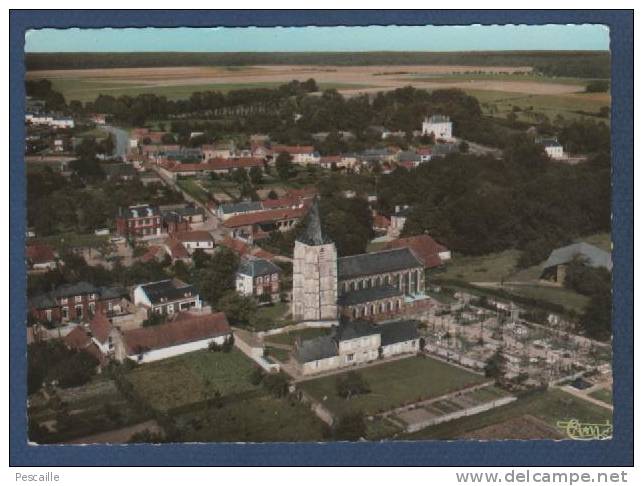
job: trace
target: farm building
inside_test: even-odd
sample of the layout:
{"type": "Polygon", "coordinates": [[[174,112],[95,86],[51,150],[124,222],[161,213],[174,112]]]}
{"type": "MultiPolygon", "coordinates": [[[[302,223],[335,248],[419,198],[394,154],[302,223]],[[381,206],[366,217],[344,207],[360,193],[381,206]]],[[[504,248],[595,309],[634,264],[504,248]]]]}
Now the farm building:
{"type": "Polygon", "coordinates": [[[590,244],[584,242],[580,242],[553,250],[544,264],[541,279],[555,282],[561,285],[564,283],[567,265],[576,259],[580,259],[587,265],[596,268],[604,268],[611,272],[612,268],[612,259],[610,253],[590,244]]]}

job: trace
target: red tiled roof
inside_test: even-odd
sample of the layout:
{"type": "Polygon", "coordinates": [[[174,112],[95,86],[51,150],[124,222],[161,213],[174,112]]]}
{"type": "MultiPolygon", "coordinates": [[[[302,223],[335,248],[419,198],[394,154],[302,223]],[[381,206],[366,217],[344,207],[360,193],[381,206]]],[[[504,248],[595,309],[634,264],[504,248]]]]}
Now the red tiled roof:
{"type": "Polygon", "coordinates": [[[166,251],[160,246],[156,245],[153,245],[148,248],[147,252],[139,259],[143,262],[146,263],[156,259],[166,251]]]}
{"type": "Polygon", "coordinates": [[[175,237],[171,237],[167,239],[165,243],[170,253],[171,259],[189,259],[190,257],[189,253],[182,243],[174,238],[175,237]]]}
{"type": "Polygon", "coordinates": [[[90,327],[93,337],[97,339],[101,343],[106,342],[112,327],[112,325],[104,314],[98,311],[93,317],[90,323],[90,327]]]}
{"type": "Polygon", "coordinates": [[[285,208],[291,207],[299,205],[300,200],[298,198],[290,197],[282,197],[284,198],[272,199],[266,199],[262,201],[262,205],[264,209],[268,209],[285,208]]]}
{"type": "Polygon", "coordinates": [[[248,245],[243,242],[239,240],[234,239],[230,237],[226,236],[220,243],[220,245],[225,246],[242,256],[248,253],[249,249],[248,245]]]}
{"type": "Polygon", "coordinates": [[[373,217],[373,226],[376,228],[388,228],[390,225],[390,220],[386,216],[379,214],[378,214],[373,217]]]}
{"type": "Polygon", "coordinates": [[[257,248],[253,248],[250,252],[251,255],[256,257],[268,260],[272,260],[275,256],[275,255],[259,247],[255,247],[257,248]]]}
{"type": "Polygon", "coordinates": [[[292,209],[288,208],[262,211],[246,214],[241,214],[230,218],[223,223],[225,227],[230,228],[245,226],[267,222],[274,222],[283,220],[303,217],[307,211],[306,207],[292,209]]]}
{"type": "Polygon", "coordinates": [[[36,243],[38,244],[33,244],[26,247],[26,255],[28,260],[33,264],[47,263],[50,262],[55,261],[56,257],[53,249],[48,245],[40,243],[36,243]]]}
{"type": "Polygon", "coordinates": [[[85,330],[80,326],[76,326],[70,333],[66,335],[63,339],[64,344],[69,348],[79,350],[84,349],[91,343],[91,339],[85,330]]]}
{"type": "Polygon", "coordinates": [[[432,153],[432,149],[429,147],[421,147],[416,150],[416,154],[421,155],[431,155],[432,153]]]}
{"type": "Polygon", "coordinates": [[[154,326],[144,327],[123,332],[123,339],[128,355],[136,354],[143,351],[155,350],[192,342],[209,339],[228,334],[231,330],[224,312],[210,314],[179,316],[173,321],[154,326]]]}
{"type": "Polygon", "coordinates": [[[423,263],[426,268],[433,268],[439,266],[443,263],[438,254],[449,250],[446,247],[436,242],[431,236],[425,234],[405,238],[401,238],[391,241],[386,245],[386,249],[392,249],[405,247],[410,248],[423,263]]]}
{"type": "Polygon", "coordinates": [[[201,230],[193,231],[178,232],[173,234],[173,237],[177,240],[181,242],[188,242],[197,241],[201,242],[205,241],[208,242],[213,241],[213,237],[209,232],[201,230]]]}
{"type": "Polygon", "coordinates": [[[313,198],[318,192],[317,188],[312,186],[308,186],[301,189],[289,189],[287,192],[287,196],[294,198],[306,199],[313,198]]]}

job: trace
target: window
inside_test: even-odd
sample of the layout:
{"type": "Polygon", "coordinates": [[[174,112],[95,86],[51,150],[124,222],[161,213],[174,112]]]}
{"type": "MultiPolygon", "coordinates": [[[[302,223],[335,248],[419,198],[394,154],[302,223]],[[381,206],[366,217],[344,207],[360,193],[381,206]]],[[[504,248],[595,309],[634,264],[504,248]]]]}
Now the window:
{"type": "Polygon", "coordinates": [[[354,354],[352,353],[347,355],[347,361],[350,362],[354,361],[354,354]]]}
{"type": "Polygon", "coordinates": [[[61,313],[63,319],[68,319],[69,315],[68,307],[63,307],[62,306],[61,313]]]}
{"type": "Polygon", "coordinates": [[[83,317],[83,307],[80,305],[76,305],[75,308],[76,318],[78,319],[82,319],[83,317]]]}
{"type": "Polygon", "coordinates": [[[52,318],[52,311],[51,309],[47,309],[45,312],[46,318],[47,321],[51,322],[52,318]]]}
{"type": "Polygon", "coordinates": [[[76,296],[75,297],[75,302],[80,303],[78,302],[82,302],[82,296],[80,295],[76,296]]]}
{"type": "Polygon", "coordinates": [[[90,302],[88,306],[89,308],[90,313],[94,314],[95,312],[95,304],[94,302],[90,302]]]}
{"type": "Polygon", "coordinates": [[[68,299],[65,297],[63,298],[60,299],[60,300],[63,305],[68,303],[68,299]]]}

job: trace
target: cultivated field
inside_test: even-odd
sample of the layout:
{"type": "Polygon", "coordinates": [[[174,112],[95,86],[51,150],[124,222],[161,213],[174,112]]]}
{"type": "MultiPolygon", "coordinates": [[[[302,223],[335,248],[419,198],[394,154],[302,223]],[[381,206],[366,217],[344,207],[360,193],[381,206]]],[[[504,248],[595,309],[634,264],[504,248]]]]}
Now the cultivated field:
{"type": "Polygon", "coordinates": [[[565,95],[582,92],[586,81],[567,78],[556,79],[530,75],[532,67],[482,66],[438,66],[434,65],[414,66],[325,66],[285,65],[272,66],[216,67],[212,66],[96,69],[44,70],[27,72],[26,79],[51,79],[55,89],[61,91],[69,101],[75,99],[82,101],[93,100],[99,94],[121,95],[126,94],[156,93],[174,99],[188,98],[193,91],[215,90],[228,91],[232,89],[270,87],[296,79],[302,81],[314,77],[322,89],[335,88],[347,95],[388,90],[410,85],[426,89],[453,87],[464,89],[519,94],[544,95],[565,95]]]}

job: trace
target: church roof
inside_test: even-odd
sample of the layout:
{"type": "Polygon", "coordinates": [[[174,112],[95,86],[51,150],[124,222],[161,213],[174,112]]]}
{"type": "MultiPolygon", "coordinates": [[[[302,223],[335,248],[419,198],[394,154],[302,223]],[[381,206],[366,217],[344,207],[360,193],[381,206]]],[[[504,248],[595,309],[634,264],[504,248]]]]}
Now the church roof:
{"type": "Polygon", "coordinates": [[[323,234],[319,212],[318,199],[315,198],[308,215],[307,222],[304,232],[297,238],[298,241],[305,244],[313,246],[327,244],[332,242],[327,236],[323,234]]]}
{"type": "Polygon", "coordinates": [[[349,292],[339,297],[338,301],[340,305],[354,305],[403,295],[399,288],[389,285],[387,286],[373,287],[349,292]]]}
{"type": "Polygon", "coordinates": [[[408,247],[344,257],[338,259],[338,280],[345,280],[361,276],[379,274],[420,267],[423,267],[422,263],[408,247]]]}

